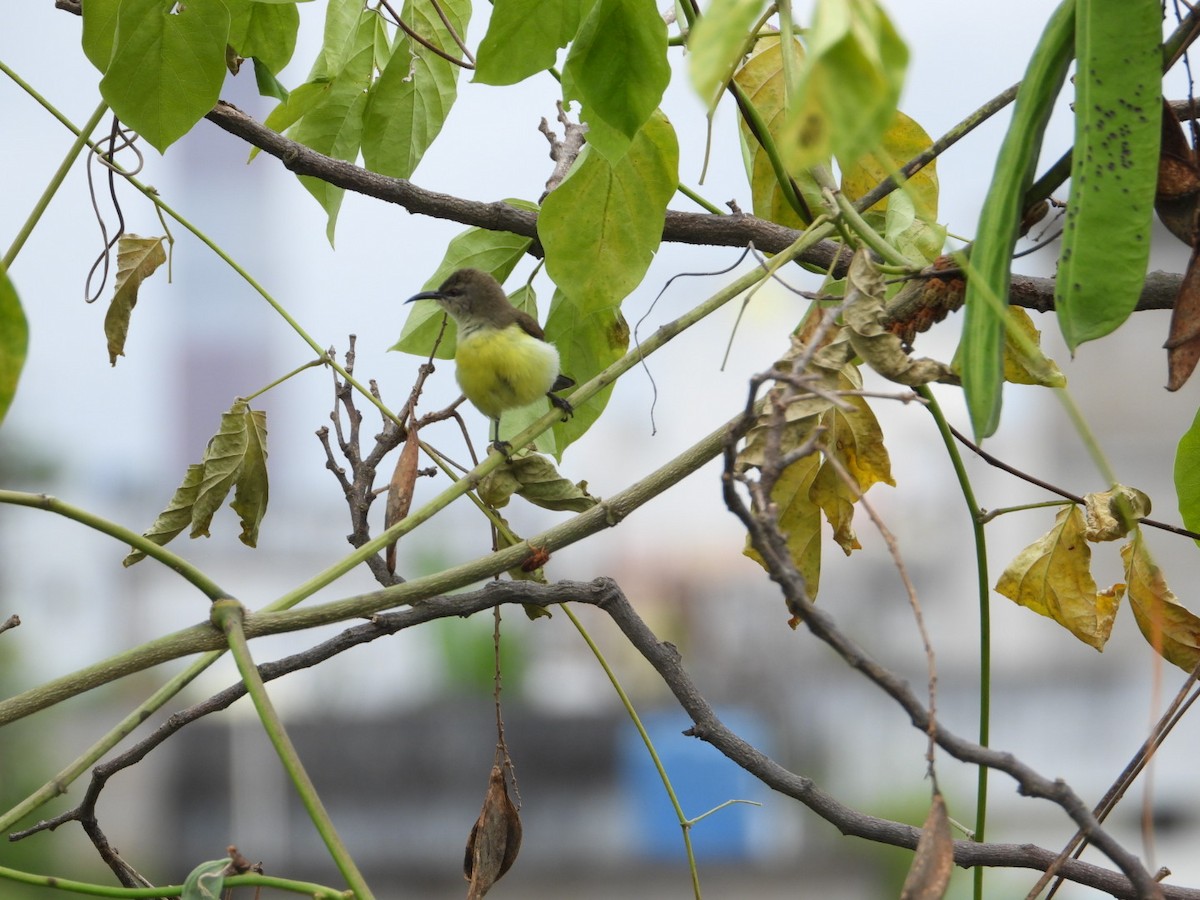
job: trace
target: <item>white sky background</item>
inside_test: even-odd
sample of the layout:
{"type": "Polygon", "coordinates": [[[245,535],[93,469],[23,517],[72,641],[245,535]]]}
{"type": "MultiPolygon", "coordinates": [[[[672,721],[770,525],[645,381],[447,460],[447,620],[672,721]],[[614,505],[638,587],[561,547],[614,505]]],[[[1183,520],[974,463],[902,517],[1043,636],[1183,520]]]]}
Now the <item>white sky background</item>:
{"type": "MultiPolygon", "coordinates": [[[[100,241],[78,165],[10,272],[31,322],[31,356],[0,440],[0,453],[21,445],[60,464],[59,496],[139,530],[150,524],[236,394],[251,392],[312,356],[309,350],[254,292],[175,223],[174,286],[159,274],[142,289],[124,358],[109,367],[101,325],[110,290],[92,307],[82,302],[84,276],[100,241]],[[227,392],[190,388],[177,358],[190,339],[228,356],[227,392]],[[252,325],[231,336],[226,323],[249,315],[252,325]]],[[[347,195],[338,224],[336,252],[325,242],[325,213],[276,161],[264,156],[243,170],[244,145],[205,121],[161,158],[148,145],[145,180],[256,276],[320,343],[344,350],[347,332],[359,334],[357,376],[377,379],[393,408],[406,396],[418,359],[384,352],[400,333],[403,299],[420,289],[459,226],[418,217],[379,202],[347,195]]],[[[658,434],[650,436],[650,382],[637,370],[623,378],[598,426],[566,454],[561,471],[606,497],[653,470],[736,413],[745,400],[746,380],[780,355],[804,302],[781,291],[764,291],[743,318],[726,372],[718,371],[736,312],[731,305],[652,358],[658,434]]],[[[187,591],[140,607],[138,621],[106,622],[125,591],[120,549],[73,524],[28,509],[0,511],[6,575],[7,600],[22,607],[21,652],[44,678],[202,617],[203,601],[187,591]],[[65,643],[63,619],[95,625],[65,643]]],[[[176,541],[171,548],[204,566],[257,607],[344,555],[345,509],[312,431],[329,420],[329,376],[313,369],[269,396],[272,497],[259,550],[291,560],[284,571],[264,570],[253,551],[237,548],[232,514],[220,512],[211,542],[176,541]],[[305,516],[313,529],[300,556],[288,544],[305,516]]],[[[1018,79],[1054,3],[894,0],[886,5],[913,53],[902,108],[935,137],[1018,79]]],[[[1107,448],[1130,462],[1128,479],[1154,496],[1156,517],[1177,522],[1170,476],[1174,445],[1198,405],[1196,383],[1175,395],[1164,393],[1166,314],[1154,314],[1082,351],[1072,365],[1052,336],[1046,339],[1107,448]],[[1104,377],[1103,391],[1087,391],[1088,381],[1104,377]],[[1122,391],[1113,384],[1113,363],[1121,367],[1122,391]]],[[[870,492],[913,564],[920,591],[951,596],[932,620],[936,649],[949,660],[974,658],[972,571],[964,509],[927,415],[878,403],[899,486],[870,492]],[[948,555],[964,559],[957,571],[942,573],[948,555]]],[[[479,200],[538,196],[552,167],[537,120],[553,117],[558,84],[545,75],[512,89],[460,83],[459,104],[412,180],[423,187],[479,200]]],[[[550,576],[583,579],[618,571],[656,591],[655,572],[677,566],[732,583],[762,576],[740,553],[743,535],[722,504],[712,466],[615,529],[555,557],[550,576]]],[[[79,49],[79,21],[45,1],[13,5],[0,36],[0,57],[80,125],[94,109],[96,74],[79,49]]],[[[993,603],[998,669],[1024,675],[1035,662],[1070,667],[1079,680],[1106,680],[1123,653],[1137,677],[1129,699],[1135,729],[1145,721],[1152,668],[1128,612],[1121,612],[1112,649],[1101,657],[1041,619],[998,598],[993,603]]],[[[8,126],[1,144],[0,245],[6,246],[63,157],[72,137],[11,82],[0,79],[0,113],[8,126]]],[[[1078,493],[1102,488],[1058,409],[1042,393],[1009,389],[995,452],[1078,493]]],[[[1004,112],[940,159],[941,219],[956,234],[970,237],[1008,115],[1004,112]]],[[[670,274],[725,268],[737,255],[731,248],[665,248],[625,308],[632,328],[670,274]]],[[[751,207],[729,105],[717,117],[706,198],[751,207]]],[[[679,68],[663,105],[681,137],[681,179],[695,188],[704,148],[703,112],[679,68]]],[[[821,597],[844,604],[847,627],[864,627],[879,616],[867,591],[884,583],[896,604],[903,603],[892,581],[847,582],[858,560],[827,557],[821,597]]],[[[441,551],[450,562],[483,553],[487,533],[467,516],[402,546],[401,555],[441,551]]],[[[679,279],[640,327],[645,337],[729,279],[679,279]]],[[[1178,594],[1195,610],[1195,550],[1179,539],[1154,545],[1178,594]]],[[[1051,514],[992,527],[993,582],[1009,556],[1049,526],[1051,514]]],[[[303,80],[320,40],[322,4],[303,4],[301,44],[282,80],[292,87],[303,80]]],[[[1019,709],[998,724],[998,744],[1032,741],[1024,749],[1057,766],[1056,749],[1025,735],[1019,709]]],[[[129,231],[160,234],[154,210],[134,191],[120,187],[129,231]]],[[[972,466],[995,489],[979,498],[986,507],[1044,497],[972,466]]],[[[273,103],[256,100],[249,70],[222,94],[261,118],[273,103]]],[[[886,662],[897,663],[917,647],[906,606],[882,617],[904,631],[905,651],[881,643],[886,662]]],[[[786,618],[777,598],[754,606],[754,635],[776,635],[786,618]]],[[[952,321],[918,342],[918,352],[949,359],[959,328],[952,321]]],[[[442,363],[424,399],[428,411],[456,397],[451,363],[442,363]]],[[[519,532],[534,535],[562,517],[514,505],[509,511],[519,532]]],[[[1059,116],[1047,134],[1055,158],[1071,141],[1069,121],[1059,116]]],[[[1187,255],[1168,239],[1153,267],[1181,270],[1187,255]]],[[[863,515],[857,524],[866,557],[883,560],[880,543],[863,515]]],[[[1018,272],[1045,272],[1054,260],[1051,252],[1017,264],[1018,272]]],[[[327,599],[371,586],[361,575],[320,595],[327,599]]],[[[594,682],[559,683],[567,698],[593,696],[594,682]]],[[[937,392],[965,430],[955,390],[937,392]]],[[[478,445],[487,435],[483,416],[467,413],[478,445]]],[[[1102,764],[1111,775],[1128,754],[1120,747],[1102,764]]],[[[447,426],[434,437],[462,456],[447,426]]],[[[167,585],[166,576],[140,573],[141,584],[167,585]]],[[[409,642],[411,666],[421,666],[420,644],[409,642]]],[[[368,409],[363,431],[368,440],[378,422],[368,409]]],[[[540,293],[543,318],[551,292],[543,277],[540,293]]],[[[477,44],[485,17],[478,13],[470,33],[477,44]]],[[[1172,668],[1163,677],[1169,691],[1181,680],[1172,668]]],[[[679,196],[673,208],[695,209],[679,196]]]]}

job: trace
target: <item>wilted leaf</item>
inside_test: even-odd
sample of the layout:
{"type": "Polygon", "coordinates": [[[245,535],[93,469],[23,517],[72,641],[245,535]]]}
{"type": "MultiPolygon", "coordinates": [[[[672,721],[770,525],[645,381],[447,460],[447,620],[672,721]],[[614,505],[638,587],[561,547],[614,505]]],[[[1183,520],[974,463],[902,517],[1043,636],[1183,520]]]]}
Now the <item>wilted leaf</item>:
{"type": "Polygon", "coordinates": [[[1086,539],[1085,515],[1078,506],[1072,505],[1058,512],[1052,529],[1020,553],[1003,572],[996,586],[997,592],[1042,615],[1052,618],[1081,640],[1098,650],[1102,650],[1109,637],[1124,587],[1118,584],[1100,593],[1090,571],[1091,552],[1086,539]]]}
{"type": "Polygon", "coordinates": [[[1167,660],[1190,673],[1200,662],[1200,619],[1181,605],[1167,586],[1161,571],[1149,556],[1139,530],[1130,543],[1120,549],[1124,561],[1131,608],[1140,629],[1150,645],[1167,660]]]}
{"type": "Polygon", "coordinates": [[[1040,333],[1027,312],[1020,307],[1010,306],[1007,312],[1008,317],[1004,347],[1004,379],[1010,383],[1036,385],[1059,388],[1066,386],[1066,378],[1054,362],[1043,354],[1040,348],[1040,333]],[[1015,335],[1023,335],[1023,341],[1015,335]]]}
{"type": "Polygon", "coordinates": [[[206,448],[201,464],[204,470],[203,477],[193,510],[193,516],[190,537],[208,537],[211,520],[235,483],[249,444],[249,435],[245,415],[249,405],[239,397],[228,412],[223,413],[219,430],[210,440],[206,448]]]}
{"type": "Polygon", "coordinates": [[[166,261],[166,255],[162,245],[164,238],[146,238],[135,235],[125,235],[118,240],[117,270],[114,295],[106,314],[104,325],[111,365],[115,365],[118,356],[124,355],[124,348],[132,311],[138,299],[138,292],[142,282],[166,261]]]}
{"type": "Polygon", "coordinates": [[[1196,246],[1198,215],[1200,207],[1200,169],[1197,165],[1194,151],[1187,141],[1182,127],[1169,102],[1164,97],[1162,115],[1162,131],[1155,208],[1160,220],[1173,234],[1190,247],[1196,246]]]}
{"type": "Polygon", "coordinates": [[[862,549],[852,525],[854,509],[853,505],[862,494],[844,480],[833,465],[826,461],[819,468],[810,490],[810,499],[819,506],[833,530],[833,538],[847,556],[854,550],[862,549]]]}
{"type": "MultiPolygon", "coordinates": [[[[826,458],[814,481],[811,493],[812,500],[821,507],[834,531],[834,537],[846,554],[861,547],[851,526],[853,505],[870,486],[878,482],[894,485],[890,470],[890,461],[876,417],[864,398],[856,396],[842,396],[844,407],[834,405],[821,416],[820,422],[824,429],[819,445],[826,458]],[[853,483],[848,484],[829,457],[837,462],[853,483]]],[[[843,375],[839,385],[840,390],[852,390],[862,385],[843,375]]]]}
{"type": "MultiPolygon", "coordinates": [[[[411,507],[417,475],[419,459],[419,441],[415,418],[410,420],[405,442],[397,461],[389,486],[384,523],[385,530],[406,517],[411,507]]],[[[397,541],[393,541],[386,547],[386,564],[389,573],[395,574],[397,541]]]]}
{"type": "MultiPolygon", "coordinates": [[[[267,507],[268,492],[265,412],[250,409],[247,401],[240,398],[222,416],[219,432],[210,439],[201,463],[189,466],[183,482],[165,509],[143,536],[163,546],[190,525],[190,537],[207,537],[212,518],[233,487],[237,488],[231,506],[240,517],[242,528],[240,539],[249,546],[255,546],[259,525],[267,507]]],[[[135,550],[122,561],[127,566],[137,562],[145,555],[135,550]]]]}
{"type": "MultiPolygon", "coordinates": [[[[191,524],[194,504],[203,478],[204,468],[202,464],[192,464],[187,469],[182,483],[177,489],[165,509],[159,515],[143,536],[159,545],[165,545],[191,524]]],[[[142,551],[134,550],[125,557],[122,564],[127,567],[143,559],[145,555],[142,551]]]]}
{"type": "MultiPolygon", "coordinates": [[[[809,376],[820,393],[796,392],[784,385],[777,385],[768,392],[766,409],[773,410],[783,396],[788,398],[784,410],[784,428],[781,437],[780,452],[787,453],[794,451],[810,438],[820,416],[834,405],[829,396],[840,387],[842,370],[853,357],[855,352],[842,329],[833,329],[826,337],[826,343],[814,351],[810,351],[804,335],[793,335],[789,349],[772,367],[777,371],[809,376]],[[810,359],[807,368],[802,372],[796,368],[806,356],[810,359]]],[[[764,413],[749,431],[737,458],[737,468],[741,470],[763,464],[766,434],[773,426],[771,413],[764,413]]]]}
{"type": "MultiPolygon", "coordinates": [[[[785,537],[792,562],[804,579],[808,599],[815,599],[818,591],[821,563],[821,510],[809,495],[820,465],[820,457],[815,453],[793,463],[784,471],[772,490],[771,500],[778,510],[778,527],[785,537]]],[[[765,568],[765,561],[747,538],[744,554],[765,568]]]]}
{"type": "Polygon", "coordinates": [[[245,448],[237,476],[235,494],[230,506],[239,516],[242,529],[239,539],[249,547],[256,547],[259,526],[267,508],[269,493],[267,465],[267,436],[265,411],[246,409],[243,414],[244,424],[247,437],[245,448]]]}
{"type": "Polygon", "coordinates": [[[498,764],[493,764],[482,810],[472,829],[465,849],[464,874],[469,883],[468,900],[482,898],[509,869],[517,857],[522,839],[522,827],[518,811],[509,796],[503,771],[498,764]]]}
{"type": "Polygon", "coordinates": [[[945,803],[940,791],[935,790],[929,812],[923,826],[911,865],[902,888],[900,900],[940,900],[945,894],[953,868],[953,857],[954,845],[945,803]]]}
{"type": "Polygon", "coordinates": [[[848,303],[843,315],[848,330],[847,336],[856,353],[873,369],[885,378],[905,385],[914,386],[942,380],[957,380],[948,366],[938,361],[926,358],[914,359],[905,353],[899,337],[885,328],[885,286],[882,277],[865,250],[858,250],[852,260],[847,278],[846,296],[848,303]]]}
{"type": "Polygon", "coordinates": [[[587,492],[586,482],[573,483],[559,474],[548,457],[538,454],[514,454],[507,462],[487,475],[480,483],[479,496],[493,508],[503,508],[514,493],[536,505],[550,510],[582,512],[590,508],[600,501],[587,492]]]}
{"type": "Polygon", "coordinates": [[[1118,484],[1108,491],[1085,494],[1086,539],[1095,542],[1118,540],[1136,526],[1137,521],[1151,513],[1151,499],[1142,491],[1118,484]]]}
{"type": "Polygon", "coordinates": [[[1173,306],[1168,339],[1164,345],[1168,352],[1168,390],[1175,391],[1182,387],[1190,377],[1200,359],[1200,247],[1194,248],[1173,306]]]}

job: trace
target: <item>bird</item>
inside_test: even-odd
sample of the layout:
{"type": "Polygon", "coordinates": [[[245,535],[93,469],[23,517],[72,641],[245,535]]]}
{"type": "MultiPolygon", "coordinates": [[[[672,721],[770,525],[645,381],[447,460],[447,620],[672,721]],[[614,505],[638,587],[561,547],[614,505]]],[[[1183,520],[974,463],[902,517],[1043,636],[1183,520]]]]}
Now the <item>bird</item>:
{"type": "Polygon", "coordinates": [[[474,268],[463,268],[454,272],[435,290],[420,292],[405,301],[433,300],[453,319],[457,326],[456,379],[465,397],[491,421],[490,444],[502,453],[511,446],[500,440],[500,419],[503,412],[532,404],[543,396],[564,413],[563,422],[573,413],[572,404],[555,393],[574,386],[575,381],[561,372],[559,354],[554,345],[546,341],[542,328],[534,318],[511,303],[499,282],[489,273],[474,268]]]}

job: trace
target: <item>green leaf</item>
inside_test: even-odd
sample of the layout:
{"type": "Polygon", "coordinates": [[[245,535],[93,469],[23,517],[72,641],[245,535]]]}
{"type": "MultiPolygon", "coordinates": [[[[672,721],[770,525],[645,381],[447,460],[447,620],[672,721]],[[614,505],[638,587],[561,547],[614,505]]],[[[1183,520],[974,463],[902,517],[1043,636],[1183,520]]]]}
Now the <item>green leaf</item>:
{"type": "Polygon", "coordinates": [[[267,508],[269,493],[268,475],[266,463],[267,455],[266,411],[247,409],[243,415],[247,441],[237,478],[235,494],[231,507],[239,516],[242,527],[239,539],[249,547],[256,547],[259,526],[267,508]]]}
{"type": "Polygon", "coordinates": [[[111,60],[121,0],[90,0],[82,10],[82,47],[87,58],[102,73],[106,71],[111,60]]]}
{"type": "Polygon", "coordinates": [[[0,264],[0,423],[4,419],[15,395],[18,382],[27,356],[29,335],[28,324],[15,289],[4,268],[0,264]]]}
{"type": "MultiPolygon", "coordinates": [[[[409,178],[442,128],[456,97],[456,83],[460,68],[410,38],[398,43],[380,77],[371,90],[363,122],[362,147],[364,161],[371,170],[397,178],[409,178]]],[[[455,57],[461,53],[450,32],[430,4],[409,1],[403,9],[406,23],[436,47],[455,57]]],[[[471,9],[469,0],[440,0],[458,35],[465,34],[471,9]]]]}
{"type": "MultiPolygon", "coordinates": [[[[545,326],[546,339],[555,345],[559,352],[562,371],[580,384],[591,379],[625,354],[629,343],[629,327],[616,306],[597,308],[577,302],[560,289],[555,292],[545,326]]],[[[582,436],[601,415],[611,395],[612,385],[608,385],[585,403],[576,407],[572,416],[554,425],[555,455],[559,460],[566,447],[582,436]]]]}
{"type": "Polygon", "coordinates": [[[688,54],[689,72],[693,85],[705,103],[710,106],[716,101],[723,86],[730,78],[744,51],[750,30],[763,10],[765,0],[713,0],[688,36],[688,54]]]}
{"type": "Polygon", "coordinates": [[[1149,260],[1161,137],[1162,13],[1158,0],[1129,0],[1119,4],[1104,0],[1077,0],[1075,43],[1078,62],[1075,80],[1075,145],[1072,160],[1071,190],[1065,220],[1056,282],[1055,307],[1062,334],[1072,354],[1081,343],[1107,335],[1121,325],[1137,305],[1149,260]]]}
{"type": "Polygon", "coordinates": [[[566,100],[579,100],[583,107],[580,117],[592,127],[587,142],[614,163],[622,157],[634,138],[655,112],[670,78],[670,68],[666,58],[667,42],[666,24],[650,0],[596,0],[571,46],[563,70],[563,93],[566,100]]]}
{"type": "Polygon", "coordinates": [[[247,59],[254,58],[273,74],[279,73],[291,59],[295,48],[300,18],[295,3],[269,3],[257,0],[233,8],[234,14],[229,41],[239,55],[247,59]]]}
{"type": "Polygon", "coordinates": [[[677,186],[678,145],[673,128],[660,112],[639,131],[626,154],[616,165],[587,145],[566,177],[545,199],[538,221],[538,232],[545,251],[547,270],[556,285],[588,310],[615,306],[641,282],[660,242],[667,204],[677,186]]]}
{"type": "MultiPolygon", "coordinates": [[[[216,103],[226,73],[225,54],[231,19],[222,0],[191,0],[183,5],[171,0],[122,0],[111,59],[100,83],[101,94],[119,118],[161,152],[191,129],[216,103]]],[[[100,55],[103,42],[99,37],[94,52],[100,55]]]]}
{"type": "Polygon", "coordinates": [[[894,117],[908,59],[908,50],[880,6],[873,0],[819,0],[808,40],[808,51],[792,99],[792,106],[780,148],[791,167],[808,168],[833,154],[842,159],[857,159],[877,144],[894,117]]]}
{"type": "MultiPolygon", "coordinates": [[[[291,138],[329,156],[349,162],[357,160],[362,134],[364,113],[374,68],[376,28],[380,26],[379,15],[355,5],[355,26],[348,35],[343,33],[346,3],[339,2],[329,5],[326,27],[326,43],[308,82],[326,82],[320,99],[305,111],[288,133],[291,138]]],[[[300,181],[327,212],[327,238],[332,242],[344,190],[314,177],[301,176],[300,181]]],[[[312,98],[307,93],[302,99],[306,105],[312,98]]],[[[285,109],[292,106],[291,96],[285,109]]]]}
{"type": "Polygon", "coordinates": [[[124,355],[124,348],[133,309],[137,302],[140,286],[157,268],[167,261],[163,245],[164,238],[147,238],[134,235],[123,235],[118,242],[117,267],[114,295],[106,313],[104,326],[111,365],[115,366],[118,357],[124,355]]]}
{"type": "Polygon", "coordinates": [[[1198,411],[1191,425],[1178,442],[1174,464],[1174,482],[1180,512],[1184,526],[1191,531],[1200,533],[1200,411],[1198,411]]]}
{"type": "Polygon", "coordinates": [[[495,85],[512,85],[555,64],[558,49],[566,46],[578,30],[582,18],[595,0],[496,0],[486,32],[478,48],[474,82],[495,85]]]}
{"type": "Polygon", "coordinates": [[[199,865],[189,873],[182,888],[180,900],[219,900],[224,887],[224,877],[227,873],[230,859],[226,858],[219,860],[208,861],[199,865]]]}
{"type": "Polygon", "coordinates": [[[966,293],[963,331],[959,349],[963,386],[976,441],[993,434],[999,422],[1011,260],[1024,209],[1024,197],[1032,182],[1044,131],[1073,55],[1075,0],[1065,0],[1054,12],[1034,51],[1017,95],[1012,120],[1000,149],[993,178],[980,215],[976,239],[971,251],[966,293]]]}
{"type": "MultiPolygon", "coordinates": [[[[503,284],[532,243],[531,239],[510,233],[471,228],[451,240],[437,269],[423,285],[420,291],[436,289],[451,274],[461,268],[475,268],[490,273],[503,284]]],[[[434,304],[419,304],[411,305],[398,342],[388,349],[428,357],[438,336],[443,334],[435,355],[438,359],[452,359],[456,348],[456,325],[449,319],[442,334],[443,311],[434,304]]],[[[524,208],[537,208],[528,202],[509,199],[508,204],[524,208]]],[[[398,304],[407,298],[397,297],[398,304]]]]}
{"type": "MultiPolygon", "coordinates": [[[[309,81],[291,90],[267,116],[264,121],[264,125],[280,133],[284,132],[308,112],[324,101],[331,88],[331,82],[315,82],[309,81]]],[[[258,153],[257,147],[251,153],[251,160],[258,153]]]]}
{"type": "MultiPolygon", "coordinates": [[[[256,85],[261,96],[270,97],[284,102],[288,99],[289,93],[283,85],[275,76],[266,65],[261,64],[257,60],[253,60],[256,85]]],[[[255,146],[255,150],[260,149],[255,146]]]]}
{"type": "Polygon", "coordinates": [[[586,482],[574,483],[560,475],[549,458],[542,454],[513,454],[505,464],[489,473],[479,484],[479,495],[488,505],[498,509],[506,505],[513,494],[519,495],[536,506],[555,511],[583,512],[597,504],[600,500],[588,493],[586,482]]]}
{"type": "MultiPolygon", "coordinates": [[[[782,58],[782,46],[778,38],[766,38],[758,42],[756,51],[736,73],[735,80],[754,106],[776,144],[782,139],[784,126],[787,120],[787,99],[782,58]]],[[[756,216],[793,228],[802,229],[808,225],[792,207],[780,185],[770,156],[754,137],[749,126],[742,118],[739,122],[739,133],[751,189],[752,209],[756,216]]],[[[819,210],[823,201],[821,191],[809,169],[791,168],[790,173],[810,211],[819,210]]],[[[793,52],[802,59],[802,47],[797,41],[793,43],[793,52]]]]}

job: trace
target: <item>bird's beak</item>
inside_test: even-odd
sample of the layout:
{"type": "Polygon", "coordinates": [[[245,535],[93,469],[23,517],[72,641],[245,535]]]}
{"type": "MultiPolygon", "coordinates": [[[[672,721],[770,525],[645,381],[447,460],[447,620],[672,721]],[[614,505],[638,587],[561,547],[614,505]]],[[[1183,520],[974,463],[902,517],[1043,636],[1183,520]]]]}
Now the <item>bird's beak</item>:
{"type": "Polygon", "coordinates": [[[438,291],[423,291],[411,297],[404,301],[405,304],[424,299],[442,299],[443,295],[438,291]]]}

